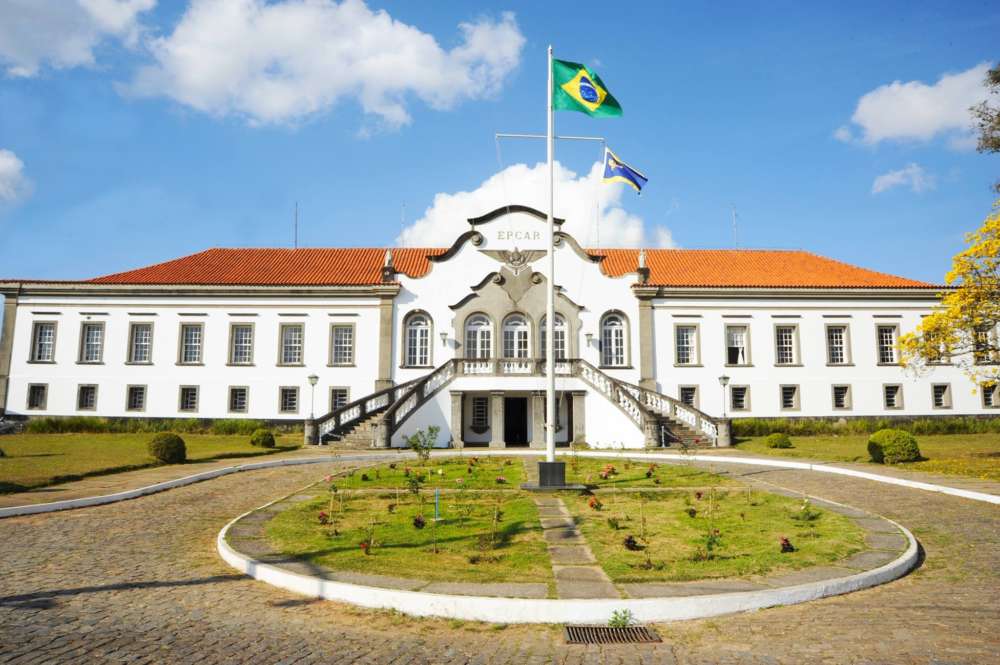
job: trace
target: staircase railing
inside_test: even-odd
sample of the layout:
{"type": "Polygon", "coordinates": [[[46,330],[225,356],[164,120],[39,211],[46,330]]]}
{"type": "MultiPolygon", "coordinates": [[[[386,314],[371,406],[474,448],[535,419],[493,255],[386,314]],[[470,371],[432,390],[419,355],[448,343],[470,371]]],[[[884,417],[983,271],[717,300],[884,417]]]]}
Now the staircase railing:
{"type": "Polygon", "coordinates": [[[432,398],[435,394],[455,377],[457,366],[461,361],[457,359],[452,359],[447,361],[430,373],[410,383],[406,389],[392,403],[381,416],[377,433],[372,442],[382,443],[382,447],[391,447],[392,436],[417,409],[432,398]]]}
{"type": "Polygon", "coordinates": [[[607,375],[584,360],[576,360],[577,376],[618,407],[643,432],[646,445],[651,447],[660,445],[661,437],[661,424],[655,414],[640,401],[639,397],[631,392],[626,385],[607,375]]]}
{"type": "Polygon", "coordinates": [[[403,395],[417,380],[412,380],[405,383],[394,386],[372,393],[332,411],[316,419],[320,441],[329,436],[335,436],[344,433],[359,421],[386,409],[403,395]]]}
{"type": "Polygon", "coordinates": [[[714,419],[697,409],[669,396],[632,384],[618,381],[621,386],[650,409],[663,415],[681,422],[694,431],[705,435],[714,442],[718,439],[718,428],[714,419]]]}

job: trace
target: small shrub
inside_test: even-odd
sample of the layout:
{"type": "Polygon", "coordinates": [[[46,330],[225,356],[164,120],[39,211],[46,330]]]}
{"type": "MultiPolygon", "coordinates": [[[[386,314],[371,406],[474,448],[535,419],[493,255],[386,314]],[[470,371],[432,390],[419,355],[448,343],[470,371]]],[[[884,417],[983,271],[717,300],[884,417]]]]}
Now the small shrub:
{"type": "Polygon", "coordinates": [[[615,517],[608,517],[607,522],[608,526],[613,530],[620,530],[621,526],[619,519],[615,517]]]}
{"type": "Polygon", "coordinates": [[[868,451],[872,461],[877,463],[892,464],[917,461],[922,459],[916,439],[909,433],[901,430],[891,429],[881,429],[870,436],[868,443],[868,451]]]}
{"type": "Polygon", "coordinates": [[[636,622],[633,614],[629,609],[614,610],[608,623],[608,626],[612,628],[627,628],[636,622]]]}
{"type": "Polygon", "coordinates": [[[507,482],[506,478],[504,476],[500,475],[501,476],[497,476],[495,480],[496,484],[506,484],[507,482]]]}
{"type": "Polygon", "coordinates": [[[623,539],[623,545],[627,550],[632,551],[641,551],[643,547],[636,539],[633,535],[630,534],[623,539]]]}
{"type": "Polygon", "coordinates": [[[780,552],[783,553],[790,553],[795,551],[794,545],[792,545],[787,537],[782,536],[779,540],[780,552]]]}
{"type": "Polygon", "coordinates": [[[178,435],[171,433],[161,433],[153,437],[148,444],[148,451],[150,455],[160,462],[166,464],[176,464],[186,462],[186,447],[184,441],[178,435]]]}
{"type": "Polygon", "coordinates": [[[592,509],[596,511],[600,511],[603,506],[602,502],[595,496],[592,496],[588,502],[588,506],[592,509]]]}
{"type": "Polygon", "coordinates": [[[266,429],[261,428],[254,431],[249,439],[252,446],[264,448],[275,448],[275,438],[272,432],[266,429]]]}
{"type": "Polygon", "coordinates": [[[211,426],[211,433],[219,435],[251,435],[257,430],[265,428],[265,423],[259,420],[245,419],[220,419],[214,421],[211,426]]]}
{"type": "Polygon", "coordinates": [[[6,455],[2,448],[0,448],[0,458],[6,457],[6,455]]]}
{"type": "Polygon", "coordinates": [[[765,439],[765,443],[768,448],[787,449],[792,447],[791,438],[786,434],[777,432],[767,436],[765,439]]]}
{"type": "Polygon", "coordinates": [[[412,522],[413,526],[417,529],[423,529],[426,525],[426,521],[423,516],[418,514],[414,517],[412,522]]]}

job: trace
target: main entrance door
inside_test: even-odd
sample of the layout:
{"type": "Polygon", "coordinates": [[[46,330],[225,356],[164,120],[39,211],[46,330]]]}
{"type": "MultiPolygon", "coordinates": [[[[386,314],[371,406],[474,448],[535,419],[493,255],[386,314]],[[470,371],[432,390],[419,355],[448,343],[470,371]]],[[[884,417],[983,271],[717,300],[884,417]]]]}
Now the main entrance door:
{"type": "Polygon", "coordinates": [[[505,397],[504,402],[504,440],[507,445],[516,446],[523,446],[528,445],[528,399],[524,397],[505,397]]]}

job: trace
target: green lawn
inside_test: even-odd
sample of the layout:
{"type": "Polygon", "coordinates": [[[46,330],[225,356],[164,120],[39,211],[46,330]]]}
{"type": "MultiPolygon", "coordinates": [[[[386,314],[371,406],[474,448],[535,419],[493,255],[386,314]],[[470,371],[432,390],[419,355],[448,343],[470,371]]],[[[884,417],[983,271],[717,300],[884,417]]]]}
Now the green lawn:
{"type": "Polygon", "coordinates": [[[733,482],[715,474],[686,465],[658,464],[647,462],[637,462],[621,459],[602,459],[577,457],[571,454],[565,457],[567,482],[583,484],[599,488],[624,487],[705,487],[729,484],[733,482]],[[610,472],[604,477],[606,469],[610,472]]]}
{"type": "Polygon", "coordinates": [[[516,491],[443,493],[440,500],[442,520],[435,525],[433,495],[425,490],[418,498],[409,492],[359,493],[339,489],[332,506],[327,495],[301,503],[275,516],[266,526],[267,536],[278,551],[333,569],[438,581],[494,582],[551,582],[552,575],[536,508],[530,498],[516,491]],[[501,515],[495,538],[490,540],[494,510],[499,500],[501,515]],[[365,554],[360,544],[368,539],[373,524],[375,545],[365,554]],[[319,516],[321,510],[332,517],[332,524],[321,524],[319,516]],[[417,529],[413,521],[418,514],[424,518],[425,526],[417,529]],[[345,499],[341,510],[340,497],[345,499]]]}
{"type": "MultiPolygon", "coordinates": [[[[147,453],[147,443],[155,434],[19,434],[0,437],[0,446],[7,456],[0,458],[0,493],[11,493],[79,479],[83,477],[113,473],[153,466],[157,464],[147,453]]],[[[248,435],[227,435],[183,434],[189,462],[264,455],[294,449],[300,445],[302,435],[282,435],[277,437],[278,447],[272,450],[251,447],[248,435]]]]}
{"type": "Polygon", "coordinates": [[[421,486],[430,489],[503,489],[518,488],[523,481],[523,466],[521,460],[508,458],[466,456],[444,459],[432,459],[426,462],[414,460],[378,466],[374,468],[360,469],[335,481],[338,488],[349,489],[388,488],[408,488],[411,478],[419,479],[421,486]],[[504,482],[498,482],[498,478],[502,478],[504,482]]]}
{"type": "Polygon", "coordinates": [[[796,569],[833,562],[863,549],[863,532],[849,518],[809,506],[814,519],[794,519],[801,515],[802,501],[756,491],[749,495],[744,487],[712,491],[676,493],[646,492],[641,501],[639,492],[602,492],[595,496],[604,504],[599,510],[592,509],[588,496],[562,497],[575,516],[598,562],[614,582],[679,581],[755,575],[786,569],[796,569]],[[631,534],[643,549],[633,552],[625,547],[624,540],[631,534]],[[780,537],[787,537],[795,548],[794,552],[780,553],[780,537]],[[718,540],[710,551],[705,538],[716,529],[718,540]],[[608,521],[618,519],[618,528],[608,521]]]}
{"type": "MultiPolygon", "coordinates": [[[[974,477],[979,479],[1000,481],[1000,432],[977,434],[916,436],[924,461],[895,465],[903,469],[974,477]]],[[[868,462],[867,435],[821,436],[791,437],[794,448],[788,449],[770,449],[765,446],[763,436],[743,440],[738,443],[738,449],[750,453],[789,457],[800,457],[828,461],[868,462]]]]}

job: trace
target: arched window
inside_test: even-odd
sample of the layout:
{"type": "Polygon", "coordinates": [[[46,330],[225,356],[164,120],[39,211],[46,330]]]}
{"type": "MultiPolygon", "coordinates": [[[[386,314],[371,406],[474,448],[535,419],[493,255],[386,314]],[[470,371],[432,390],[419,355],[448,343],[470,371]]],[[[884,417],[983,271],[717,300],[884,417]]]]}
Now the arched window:
{"type": "Polygon", "coordinates": [[[465,357],[471,359],[489,359],[492,355],[492,323],[488,317],[482,314],[475,314],[467,319],[465,325],[465,357]]]}
{"type": "Polygon", "coordinates": [[[626,329],[624,317],[619,314],[608,314],[601,320],[601,366],[616,367],[625,366],[627,357],[626,348],[626,329]]]}
{"type": "Polygon", "coordinates": [[[414,314],[408,318],[405,325],[404,347],[404,366],[429,366],[431,362],[430,351],[431,323],[429,317],[424,314],[414,314]]]}
{"type": "MultiPolygon", "coordinates": [[[[554,348],[554,358],[557,360],[565,360],[567,356],[567,330],[565,318],[556,313],[556,322],[553,342],[554,348]]],[[[544,358],[547,351],[547,320],[543,318],[541,324],[541,346],[539,356],[544,358]]]]}
{"type": "Polygon", "coordinates": [[[503,323],[503,358],[529,358],[529,326],[526,318],[518,313],[507,317],[503,323]]]}

